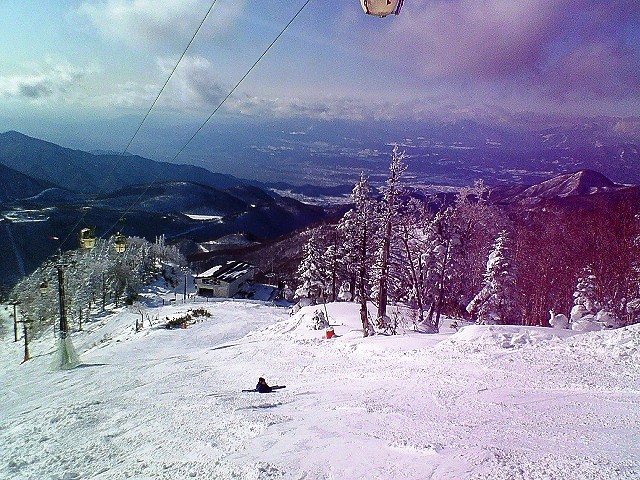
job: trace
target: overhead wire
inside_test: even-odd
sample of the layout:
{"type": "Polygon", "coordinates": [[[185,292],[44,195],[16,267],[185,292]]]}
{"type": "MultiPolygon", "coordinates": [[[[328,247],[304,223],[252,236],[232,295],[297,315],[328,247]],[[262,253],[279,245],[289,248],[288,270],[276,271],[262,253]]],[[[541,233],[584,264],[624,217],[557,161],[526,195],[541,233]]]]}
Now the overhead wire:
{"type": "MultiPolygon", "coordinates": [[[[213,0],[185,48],[155,98],[123,150],[120,155],[124,157],[157,103],[162,94],[197,36],[210,14],[218,0],[213,0]]],[[[88,209],[83,209],[83,212],[79,219],[59,245],[57,250],[61,250],[62,248],[71,237],[75,231],[87,216],[88,209]]],[[[106,185],[108,180],[113,174],[119,163],[115,162],[112,167],[103,180],[102,185],[106,185]]],[[[113,225],[107,232],[111,231],[113,225]]],[[[121,217],[118,222],[122,221],[121,217]]]]}
{"type": "MultiPolygon", "coordinates": [[[[312,0],[306,0],[304,3],[274,39],[266,48],[258,58],[244,74],[229,92],[215,108],[213,111],[196,130],[193,134],[172,158],[169,162],[175,161],[206,125],[233,94],[244,80],[245,80],[258,64],[266,55],[298,17],[312,0]]],[[[118,223],[121,222],[146,195],[149,190],[154,186],[159,176],[160,175],[156,175],[139,196],[122,214],[120,218],[105,232],[104,236],[111,232],[118,223]]]]}
{"type": "Polygon", "coordinates": [[[209,8],[200,23],[171,72],[146,113],[135,132],[122,153],[122,155],[126,153],[156,104],[184,57],[204,24],[217,1],[218,0],[213,0],[209,8]]]}

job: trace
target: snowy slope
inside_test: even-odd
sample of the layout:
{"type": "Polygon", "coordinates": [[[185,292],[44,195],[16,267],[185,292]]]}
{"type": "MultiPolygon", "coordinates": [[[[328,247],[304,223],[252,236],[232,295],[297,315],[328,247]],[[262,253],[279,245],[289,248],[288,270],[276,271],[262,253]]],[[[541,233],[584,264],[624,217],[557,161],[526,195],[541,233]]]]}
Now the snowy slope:
{"type": "Polygon", "coordinates": [[[640,479],[640,326],[578,335],[541,328],[469,326],[456,333],[445,326],[443,334],[361,338],[356,304],[329,304],[326,309],[337,336],[329,340],[308,327],[315,307],[306,307],[292,317],[285,309],[258,302],[224,301],[152,308],[147,313],[153,318],[174,318],[195,307],[205,307],[213,316],[184,329],[168,330],[147,326],[139,333],[134,333],[135,314],[123,312],[96,320],[72,338],[84,364],[71,371],[48,371],[54,345],[52,335],[32,345],[33,360],[20,365],[22,350],[7,333],[0,344],[0,385],[0,478],[5,479],[373,479],[640,479]],[[287,388],[270,394],[240,393],[241,388],[252,388],[260,375],[272,384],[287,384],[287,388]]]}

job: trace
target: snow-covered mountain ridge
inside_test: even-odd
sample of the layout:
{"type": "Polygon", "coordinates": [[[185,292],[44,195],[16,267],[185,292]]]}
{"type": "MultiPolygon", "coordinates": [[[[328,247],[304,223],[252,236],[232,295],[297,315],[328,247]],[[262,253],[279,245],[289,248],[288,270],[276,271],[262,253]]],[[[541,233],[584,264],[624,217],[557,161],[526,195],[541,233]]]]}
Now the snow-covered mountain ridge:
{"type": "Polygon", "coordinates": [[[547,200],[551,201],[573,197],[583,197],[599,194],[615,200],[623,196],[636,195],[640,194],[639,186],[615,183],[602,174],[592,170],[580,170],[580,171],[562,174],[536,184],[528,186],[524,185],[507,187],[501,186],[493,188],[491,194],[493,199],[502,203],[515,204],[535,204],[547,200]]]}
{"type": "Polygon", "coordinates": [[[291,317],[288,310],[261,302],[223,301],[161,307],[157,297],[145,312],[155,325],[134,333],[136,312],[121,311],[96,319],[72,337],[84,365],[69,371],[49,371],[54,343],[50,334],[32,344],[33,359],[21,365],[21,346],[6,334],[0,345],[3,414],[0,418],[0,478],[111,479],[121,478],[156,479],[360,479],[539,479],[585,480],[637,479],[640,475],[640,448],[637,427],[640,422],[640,324],[617,330],[581,334],[544,328],[468,326],[455,333],[446,320],[440,335],[422,335],[406,330],[400,335],[362,338],[357,304],[328,304],[325,310],[337,336],[329,340],[310,326],[314,311],[325,307],[306,307],[291,317]],[[194,308],[206,308],[212,316],[185,329],[167,330],[157,324],[167,318],[175,318],[194,308]],[[287,388],[272,394],[240,393],[242,388],[252,388],[260,375],[273,384],[287,384],[287,388]]]}

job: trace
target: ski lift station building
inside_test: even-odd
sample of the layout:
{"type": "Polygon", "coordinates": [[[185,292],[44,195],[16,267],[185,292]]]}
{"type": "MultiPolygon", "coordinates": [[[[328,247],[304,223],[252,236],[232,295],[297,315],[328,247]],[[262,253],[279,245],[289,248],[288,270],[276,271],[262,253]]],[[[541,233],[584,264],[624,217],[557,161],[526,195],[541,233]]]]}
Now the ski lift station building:
{"type": "Polygon", "coordinates": [[[215,297],[220,298],[230,298],[240,291],[245,282],[253,280],[256,269],[256,267],[250,264],[238,261],[229,261],[225,264],[216,266],[206,271],[194,276],[198,295],[215,297]]]}

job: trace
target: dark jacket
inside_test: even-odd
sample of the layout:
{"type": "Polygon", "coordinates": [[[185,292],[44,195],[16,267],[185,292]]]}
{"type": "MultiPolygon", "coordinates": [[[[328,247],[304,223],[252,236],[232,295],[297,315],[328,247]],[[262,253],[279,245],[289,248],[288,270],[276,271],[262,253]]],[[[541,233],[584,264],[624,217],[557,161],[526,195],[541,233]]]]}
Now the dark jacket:
{"type": "Polygon", "coordinates": [[[272,388],[265,382],[263,383],[259,382],[256,386],[256,391],[260,393],[268,393],[272,391],[272,388]]]}

